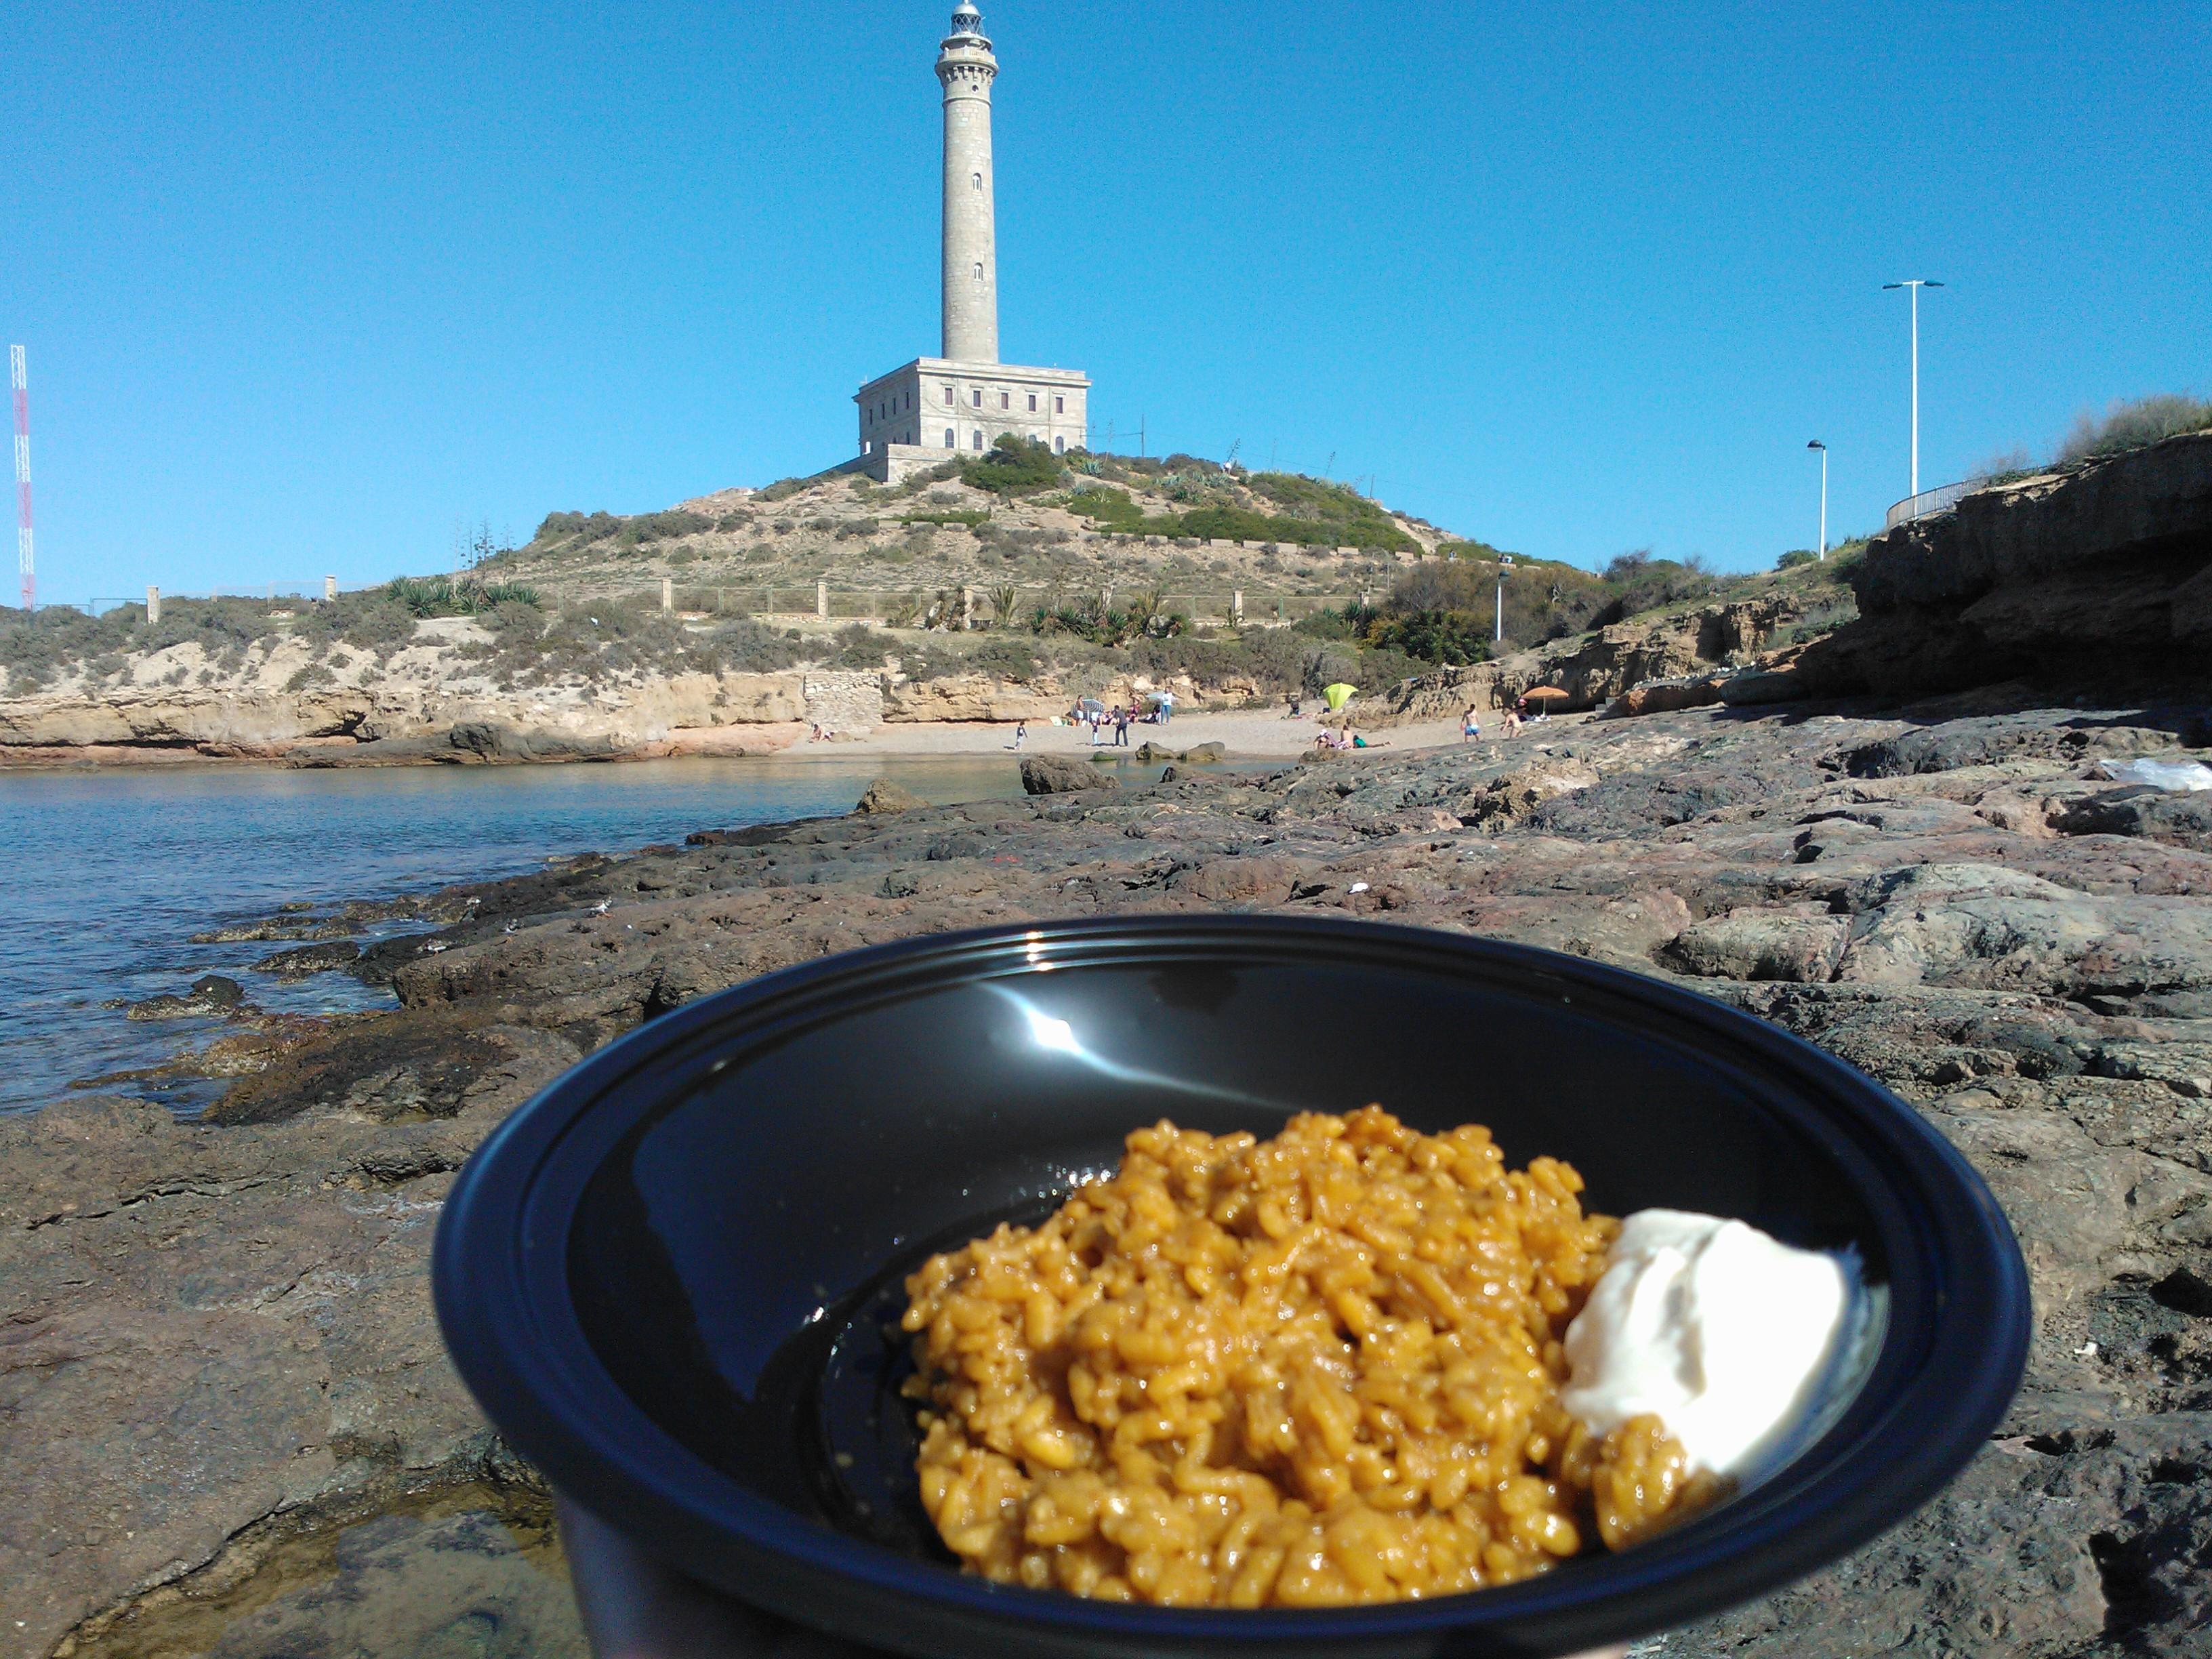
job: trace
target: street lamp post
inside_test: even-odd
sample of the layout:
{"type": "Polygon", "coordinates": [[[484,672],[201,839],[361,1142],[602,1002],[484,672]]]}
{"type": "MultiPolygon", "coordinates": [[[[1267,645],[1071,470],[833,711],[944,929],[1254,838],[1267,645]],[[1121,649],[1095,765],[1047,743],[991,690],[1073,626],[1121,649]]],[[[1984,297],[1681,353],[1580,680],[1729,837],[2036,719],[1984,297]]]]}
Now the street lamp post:
{"type": "Polygon", "coordinates": [[[1826,526],[1827,489],[1827,447],[1822,441],[1814,440],[1808,442],[1808,448],[1820,451],[1821,463],[1819,558],[1824,562],[1826,548],[1826,526]]]}
{"type": "Polygon", "coordinates": [[[1510,555],[1501,556],[1497,577],[1497,592],[1494,630],[1494,643],[1503,643],[1503,586],[1506,574],[1512,567],[1513,562],[1510,555]]]}
{"type": "Polygon", "coordinates": [[[1911,292],[1911,388],[1910,496],[1918,495],[1917,295],[1921,289],[1943,287],[1943,283],[1920,279],[1909,279],[1903,282],[1883,284],[1884,291],[1904,289],[1911,292]]]}

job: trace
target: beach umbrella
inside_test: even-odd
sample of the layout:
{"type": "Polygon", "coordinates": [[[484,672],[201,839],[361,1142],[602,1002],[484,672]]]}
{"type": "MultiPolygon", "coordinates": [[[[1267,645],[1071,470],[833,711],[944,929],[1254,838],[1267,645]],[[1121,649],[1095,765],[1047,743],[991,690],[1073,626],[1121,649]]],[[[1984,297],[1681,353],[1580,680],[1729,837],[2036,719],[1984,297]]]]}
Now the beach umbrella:
{"type": "Polygon", "coordinates": [[[1561,688],[1550,686],[1536,686],[1529,689],[1521,695],[1528,700],[1536,701],[1571,700],[1571,694],[1561,688]]]}
{"type": "Polygon", "coordinates": [[[1103,714],[1104,707],[1103,702],[1094,698],[1084,698],[1078,701],[1077,708],[1079,713],[1086,715],[1093,713],[1103,714]]]}
{"type": "Polygon", "coordinates": [[[1356,693],[1357,688],[1351,684],[1340,682],[1323,687],[1322,696],[1327,707],[1331,713],[1340,711],[1344,706],[1356,693]]]}

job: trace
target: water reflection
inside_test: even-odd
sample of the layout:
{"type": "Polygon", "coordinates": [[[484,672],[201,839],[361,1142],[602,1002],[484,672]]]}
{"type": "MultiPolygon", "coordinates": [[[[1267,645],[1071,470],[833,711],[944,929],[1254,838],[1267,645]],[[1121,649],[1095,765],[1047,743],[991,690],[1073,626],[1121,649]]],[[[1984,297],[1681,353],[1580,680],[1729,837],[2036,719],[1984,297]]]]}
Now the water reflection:
{"type": "MultiPolygon", "coordinates": [[[[284,904],[380,897],[537,868],[547,856],[679,841],[690,830],[845,813],[872,778],[890,775],[925,799],[938,803],[1020,794],[1018,775],[1007,758],[809,757],[550,766],[323,771],[210,768],[88,773],[0,773],[0,817],[10,824],[9,902],[0,908],[0,1009],[6,1010],[9,1066],[0,1071],[0,1112],[28,1109],[61,1096],[73,1079],[155,1065],[228,1029],[214,1019],[131,1023],[102,1003],[181,991],[197,975],[236,976],[254,1001],[274,1011],[318,1013],[389,1006],[388,995],[342,974],[325,973],[289,986],[246,969],[294,941],[191,945],[191,935],[269,915],[284,904]]],[[[203,1103],[182,1092],[168,1103],[184,1110],[203,1103]]]]}
{"type": "Polygon", "coordinates": [[[530,1494],[477,1486],[413,1503],[358,1523],[253,1547],[235,1545],[213,1568],[178,1587],[158,1589],[101,1629],[82,1632],[69,1651],[72,1659],[304,1659],[327,1655],[351,1659],[588,1659],[547,1502],[530,1494]]]}

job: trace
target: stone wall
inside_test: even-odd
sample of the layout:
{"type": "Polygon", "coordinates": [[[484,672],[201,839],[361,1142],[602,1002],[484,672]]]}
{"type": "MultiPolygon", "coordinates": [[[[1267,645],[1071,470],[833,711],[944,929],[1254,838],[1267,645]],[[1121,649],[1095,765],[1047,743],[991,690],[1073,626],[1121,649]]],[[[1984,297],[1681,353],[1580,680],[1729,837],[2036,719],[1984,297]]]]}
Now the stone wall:
{"type": "Polygon", "coordinates": [[[804,717],[806,722],[842,733],[865,732],[883,723],[886,714],[882,676],[872,671],[808,671],[804,677],[804,717]]]}

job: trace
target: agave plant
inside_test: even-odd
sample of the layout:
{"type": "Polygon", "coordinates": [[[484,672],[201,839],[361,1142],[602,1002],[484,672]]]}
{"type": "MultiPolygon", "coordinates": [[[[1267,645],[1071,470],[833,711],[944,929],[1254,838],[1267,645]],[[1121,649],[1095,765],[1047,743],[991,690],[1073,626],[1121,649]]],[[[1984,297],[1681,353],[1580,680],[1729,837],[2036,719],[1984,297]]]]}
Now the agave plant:
{"type": "Polygon", "coordinates": [[[991,606],[993,624],[997,627],[1011,626],[1018,600],[1018,590],[1012,583],[995,585],[988,590],[987,596],[991,606]]]}

